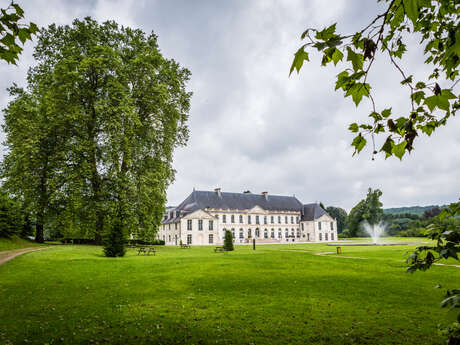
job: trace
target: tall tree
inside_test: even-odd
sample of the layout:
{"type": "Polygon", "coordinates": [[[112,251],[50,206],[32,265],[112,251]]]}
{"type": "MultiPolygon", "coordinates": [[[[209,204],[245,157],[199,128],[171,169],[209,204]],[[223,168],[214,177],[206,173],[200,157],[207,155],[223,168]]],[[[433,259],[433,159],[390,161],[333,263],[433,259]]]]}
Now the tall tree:
{"type": "Polygon", "coordinates": [[[360,201],[350,212],[348,216],[347,227],[352,237],[357,236],[361,234],[360,229],[361,223],[366,220],[370,225],[376,224],[382,219],[383,213],[382,204],[379,199],[382,194],[382,192],[378,189],[373,190],[369,188],[366,198],[360,201]]]}
{"type": "Polygon", "coordinates": [[[347,213],[344,209],[337,207],[330,206],[326,208],[326,210],[330,216],[336,219],[337,223],[337,232],[340,233],[344,230],[347,219],[347,213]]]}
{"type": "Polygon", "coordinates": [[[27,40],[31,40],[33,35],[38,32],[38,27],[33,23],[26,24],[20,23],[24,16],[24,11],[18,4],[11,1],[10,5],[6,9],[0,8],[0,60],[3,60],[9,63],[16,64],[18,60],[19,56],[23,49],[19,44],[20,41],[23,45],[27,40]]]}
{"type": "Polygon", "coordinates": [[[36,219],[35,241],[43,243],[46,218],[52,208],[52,200],[58,189],[57,179],[59,175],[62,179],[62,168],[58,164],[64,160],[64,147],[62,139],[67,140],[63,134],[63,126],[49,109],[49,104],[48,100],[50,95],[43,92],[44,81],[35,73],[29,71],[29,87],[27,91],[14,86],[9,89],[10,94],[14,99],[4,111],[4,130],[7,135],[6,144],[7,152],[2,163],[2,176],[5,180],[4,186],[10,193],[19,197],[23,201],[25,209],[31,211],[36,219]]]}
{"type": "MultiPolygon", "coordinates": [[[[161,220],[166,198],[166,189],[173,179],[172,155],[175,148],[186,144],[188,137],[187,121],[191,94],[185,89],[191,73],[173,60],[166,59],[161,55],[155,34],[145,35],[142,31],[119,27],[114,21],[100,24],[90,18],[75,20],[71,26],[61,26],[51,25],[40,33],[34,55],[38,63],[30,72],[29,80],[40,79],[40,89],[33,88],[36,109],[44,109],[44,116],[48,116],[48,123],[55,121],[59,132],[64,133],[59,153],[65,157],[64,162],[57,170],[61,174],[59,187],[52,199],[62,221],[70,228],[90,229],[96,241],[100,243],[103,233],[124,225],[124,231],[144,236],[153,232],[161,220]],[[111,220],[120,217],[120,222],[112,227],[111,220]]],[[[7,133],[18,146],[22,133],[7,133]]],[[[33,188],[36,193],[40,179],[34,175],[33,188]]],[[[14,161],[16,154],[11,146],[10,162],[14,161]]],[[[30,150],[37,150],[37,143],[30,145],[30,150]]],[[[44,135],[45,131],[37,127],[37,132],[44,135]]],[[[51,206],[51,199],[44,202],[51,206]]],[[[24,171],[35,171],[32,167],[24,171]]],[[[27,187],[18,183],[22,189],[27,187]]]]}

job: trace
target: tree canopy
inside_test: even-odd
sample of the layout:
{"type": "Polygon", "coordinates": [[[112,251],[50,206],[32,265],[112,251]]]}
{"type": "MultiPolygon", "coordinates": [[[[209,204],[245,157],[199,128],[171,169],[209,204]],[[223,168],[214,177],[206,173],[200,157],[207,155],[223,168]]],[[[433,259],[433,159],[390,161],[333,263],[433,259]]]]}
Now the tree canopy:
{"type": "Polygon", "coordinates": [[[360,236],[365,234],[360,231],[361,222],[366,221],[371,225],[376,224],[382,219],[383,213],[382,204],[379,199],[383,193],[378,189],[373,190],[369,188],[365,199],[361,200],[350,212],[348,216],[347,221],[346,227],[348,231],[348,235],[352,237],[360,236]]]}
{"type": "Polygon", "coordinates": [[[3,175],[6,179],[5,185],[10,192],[22,196],[37,218],[37,229],[56,224],[69,233],[85,237],[92,236],[99,243],[103,234],[114,228],[117,232],[123,226],[125,232],[141,238],[152,237],[163,215],[167,187],[173,180],[172,156],[175,148],[186,144],[188,137],[187,121],[191,94],[185,89],[191,73],[173,60],[165,59],[160,52],[155,34],[145,35],[142,31],[119,26],[111,21],[100,24],[90,18],[75,20],[71,26],[51,26],[41,30],[34,55],[38,65],[29,70],[27,90],[23,90],[14,86],[9,90],[13,98],[5,112],[6,143],[8,151],[3,164],[3,175]]]}
{"type": "Polygon", "coordinates": [[[343,209],[339,207],[336,207],[330,206],[326,208],[326,210],[330,216],[337,220],[337,231],[338,233],[342,233],[345,227],[345,226],[347,219],[347,212],[343,209]]]}

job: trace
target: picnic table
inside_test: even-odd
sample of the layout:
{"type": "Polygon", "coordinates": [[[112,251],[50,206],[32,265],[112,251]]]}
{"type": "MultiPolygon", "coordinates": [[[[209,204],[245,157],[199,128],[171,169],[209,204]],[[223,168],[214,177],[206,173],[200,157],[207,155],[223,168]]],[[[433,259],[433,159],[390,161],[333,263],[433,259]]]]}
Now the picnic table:
{"type": "Polygon", "coordinates": [[[146,246],[140,246],[142,247],[138,247],[138,255],[143,254],[150,255],[150,253],[153,253],[154,257],[156,254],[156,249],[154,247],[146,246]]]}
{"type": "Polygon", "coordinates": [[[222,246],[221,246],[217,246],[216,248],[215,246],[214,252],[224,252],[228,250],[224,247],[222,246]]]}
{"type": "Polygon", "coordinates": [[[182,244],[181,242],[180,247],[181,249],[190,248],[192,247],[188,244],[182,244]]]}

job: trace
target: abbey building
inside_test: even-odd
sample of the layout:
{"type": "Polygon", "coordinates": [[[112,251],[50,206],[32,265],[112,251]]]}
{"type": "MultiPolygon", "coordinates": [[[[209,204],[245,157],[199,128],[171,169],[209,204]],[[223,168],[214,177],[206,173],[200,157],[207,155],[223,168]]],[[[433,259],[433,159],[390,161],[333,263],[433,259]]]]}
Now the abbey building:
{"type": "Polygon", "coordinates": [[[177,245],[182,242],[192,245],[217,245],[222,244],[226,230],[231,230],[235,244],[244,243],[249,243],[255,238],[257,243],[325,242],[337,240],[337,222],[317,203],[303,204],[294,196],[286,196],[270,195],[266,192],[255,194],[249,192],[241,193],[234,193],[222,192],[219,188],[214,191],[194,191],[177,207],[167,209],[157,234],[157,238],[165,241],[167,245],[177,245]]]}

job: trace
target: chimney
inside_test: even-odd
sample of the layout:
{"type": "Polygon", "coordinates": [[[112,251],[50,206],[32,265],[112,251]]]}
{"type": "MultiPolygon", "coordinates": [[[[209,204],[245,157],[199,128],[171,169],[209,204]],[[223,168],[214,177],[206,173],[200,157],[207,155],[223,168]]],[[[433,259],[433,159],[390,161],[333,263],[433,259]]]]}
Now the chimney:
{"type": "Polygon", "coordinates": [[[215,188],[215,191],[220,198],[221,196],[221,188],[215,188]]]}
{"type": "Polygon", "coordinates": [[[264,196],[267,201],[268,199],[268,192],[262,192],[262,193],[264,196]]]}

